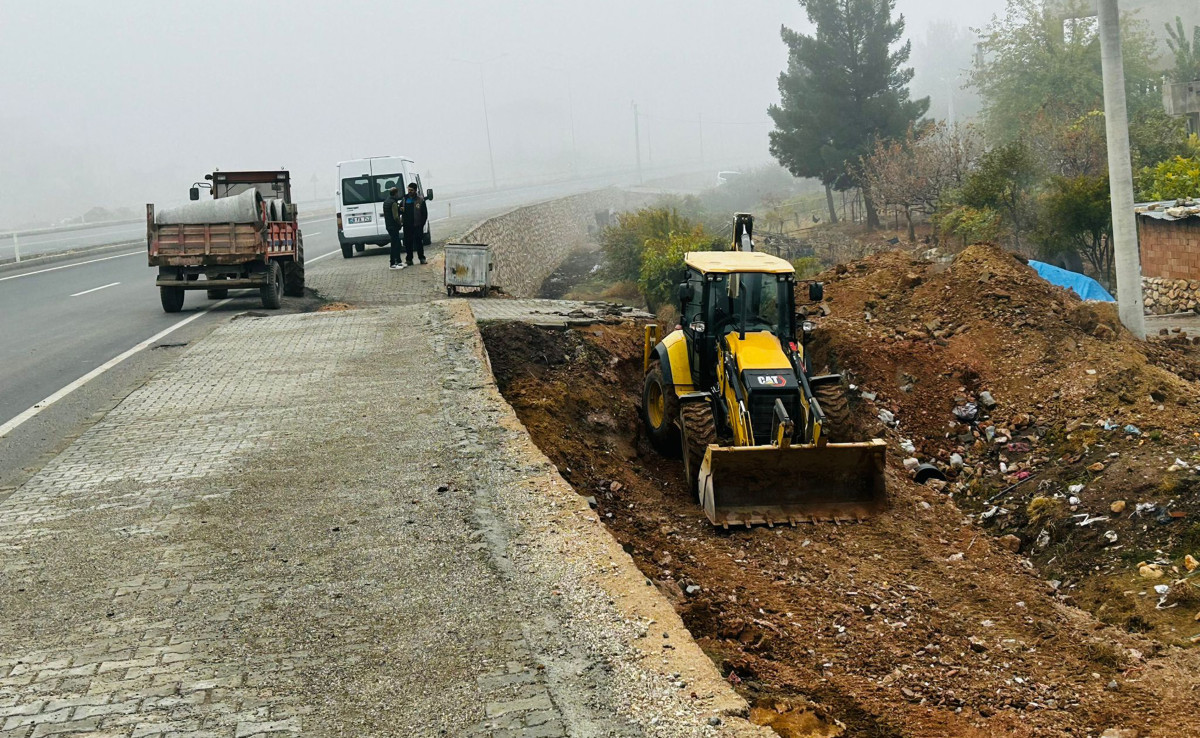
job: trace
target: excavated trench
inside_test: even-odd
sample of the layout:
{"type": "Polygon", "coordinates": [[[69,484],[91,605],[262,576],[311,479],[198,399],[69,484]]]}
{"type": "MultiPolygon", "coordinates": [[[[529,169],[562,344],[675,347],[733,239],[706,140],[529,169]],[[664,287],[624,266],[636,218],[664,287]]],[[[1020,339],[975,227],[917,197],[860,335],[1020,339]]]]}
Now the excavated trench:
{"type": "Polygon", "coordinates": [[[1095,734],[1111,726],[1154,724],[1154,697],[1123,676],[1125,648],[1136,635],[1106,632],[1061,606],[1039,577],[969,522],[950,500],[889,471],[890,510],[863,524],[716,530],[685,490],[681,461],[656,455],[642,434],[638,414],[642,377],[641,326],[631,323],[556,330],[519,323],[492,323],[481,330],[498,385],[541,449],[579,493],[594,498],[598,514],[648,579],[662,591],[719,670],[753,706],[752,719],[784,736],[959,736],[1095,734]]]}

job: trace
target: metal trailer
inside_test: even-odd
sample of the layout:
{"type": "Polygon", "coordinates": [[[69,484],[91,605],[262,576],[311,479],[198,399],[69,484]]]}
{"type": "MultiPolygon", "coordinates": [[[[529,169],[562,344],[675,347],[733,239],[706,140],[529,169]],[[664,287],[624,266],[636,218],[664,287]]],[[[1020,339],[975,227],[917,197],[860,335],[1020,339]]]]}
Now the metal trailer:
{"type": "Polygon", "coordinates": [[[157,223],[154,204],[147,204],[148,265],[158,269],[157,281],[163,310],[170,313],[182,310],[186,290],[206,290],[208,299],[225,299],[230,289],[258,289],[264,309],[278,309],[284,296],[304,296],[304,249],[295,206],[291,203],[290,178],[288,171],[218,172],[205,176],[212,184],[198,184],[191,188],[191,200],[199,200],[199,187],[211,187],[213,199],[238,197],[251,188],[284,205],[274,208],[271,200],[261,199],[255,216],[238,218],[243,222],[157,223]]]}
{"type": "Polygon", "coordinates": [[[481,296],[487,296],[492,286],[492,274],[495,268],[492,251],[487,244],[474,244],[446,243],[445,248],[445,260],[444,277],[447,295],[451,296],[457,294],[460,288],[481,290],[481,296]]]}

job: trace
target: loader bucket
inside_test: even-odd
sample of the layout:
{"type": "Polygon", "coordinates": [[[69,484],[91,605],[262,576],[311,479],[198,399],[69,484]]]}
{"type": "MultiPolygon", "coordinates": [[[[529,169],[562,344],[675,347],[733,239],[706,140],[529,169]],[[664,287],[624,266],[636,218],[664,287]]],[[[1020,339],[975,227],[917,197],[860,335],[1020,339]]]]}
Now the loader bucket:
{"type": "Polygon", "coordinates": [[[699,484],[701,502],[710,521],[719,526],[765,524],[769,525],[805,522],[858,520],[872,516],[884,507],[885,499],[884,467],[886,443],[877,439],[867,442],[783,447],[771,446],[732,447],[708,446],[700,471],[699,484]]]}

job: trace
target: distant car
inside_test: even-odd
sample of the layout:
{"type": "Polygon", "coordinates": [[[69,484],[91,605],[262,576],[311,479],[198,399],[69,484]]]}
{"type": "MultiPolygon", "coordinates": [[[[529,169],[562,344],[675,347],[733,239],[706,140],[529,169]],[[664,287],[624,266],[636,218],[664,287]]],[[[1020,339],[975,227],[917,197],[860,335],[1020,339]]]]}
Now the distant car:
{"type": "Polygon", "coordinates": [[[721,186],[738,177],[741,176],[741,172],[735,171],[720,171],[717,175],[717,186],[721,186]]]}
{"type": "MultiPolygon", "coordinates": [[[[338,163],[338,190],[335,203],[338,238],[344,258],[351,258],[356,250],[361,252],[369,245],[381,246],[389,244],[389,237],[383,224],[382,205],[391,187],[397,187],[402,194],[410,183],[422,190],[421,180],[413,160],[403,157],[372,157],[338,163]]],[[[422,237],[425,245],[432,243],[429,222],[422,237]]],[[[426,200],[433,200],[433,190],[426,190],[426,200]]]]}

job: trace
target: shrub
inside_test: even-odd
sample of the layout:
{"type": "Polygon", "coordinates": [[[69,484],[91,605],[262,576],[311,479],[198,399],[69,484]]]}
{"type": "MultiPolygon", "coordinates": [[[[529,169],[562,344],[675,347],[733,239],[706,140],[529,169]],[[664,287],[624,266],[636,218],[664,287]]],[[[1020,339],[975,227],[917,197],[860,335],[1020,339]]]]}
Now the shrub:
{"type": "Polygon", "coordinates": [[[682,216],[673,208],[646,208],[635,212],[619,214],[617,225],[605,229],[601,237],[601,247],[605,255],[608,274],[614,281],[637,281],[641,274],[643,255],[648,241],[665,239],[674,231],[691,231],[695,227],[690,220],[682,216]]]}

